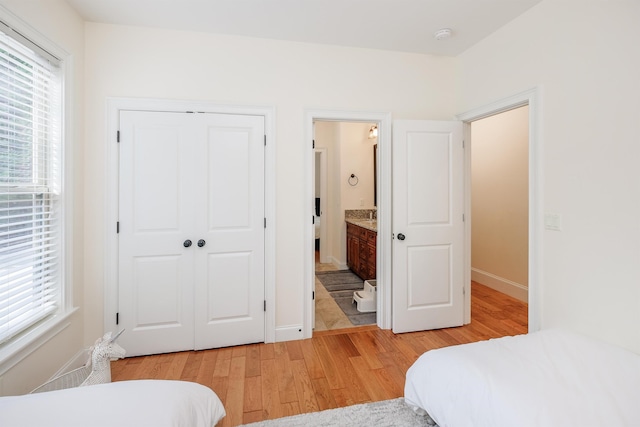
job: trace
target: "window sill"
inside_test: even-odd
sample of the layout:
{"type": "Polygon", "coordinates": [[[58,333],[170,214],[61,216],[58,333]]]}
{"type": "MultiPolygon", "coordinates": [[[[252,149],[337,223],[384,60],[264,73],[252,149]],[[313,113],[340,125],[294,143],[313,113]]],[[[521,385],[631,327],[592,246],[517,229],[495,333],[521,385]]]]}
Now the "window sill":
{"type": "Polygon", "coordinates": [[[75,307],[65,313],[57,314],[46,320],[16,339],[11,340],[0,347],[0,376],[4,374],[55,336],[68,327],[71,323],[69,319],[79,309],[75,307]]]}

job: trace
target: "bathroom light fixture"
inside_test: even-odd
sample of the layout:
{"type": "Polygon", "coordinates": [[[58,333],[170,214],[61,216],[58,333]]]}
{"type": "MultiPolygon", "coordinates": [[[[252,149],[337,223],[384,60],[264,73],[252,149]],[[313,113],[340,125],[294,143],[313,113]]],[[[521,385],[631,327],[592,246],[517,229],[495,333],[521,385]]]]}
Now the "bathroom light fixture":
{"type": "Polygon", "coordinates": [[[368,138],[371,139],[376,138],[378,135],[378,130],[377,125],[372,125],[369,131],[369,135],[368,138]]]}
{"type": "Polygon", "coordinates": [[[452,35],[452,30],[448,28],[442,28],[444,29],[440,29],[435,32],[434,31],[433,37],[437,40],[442,40],[449,39],[452,35]]]}

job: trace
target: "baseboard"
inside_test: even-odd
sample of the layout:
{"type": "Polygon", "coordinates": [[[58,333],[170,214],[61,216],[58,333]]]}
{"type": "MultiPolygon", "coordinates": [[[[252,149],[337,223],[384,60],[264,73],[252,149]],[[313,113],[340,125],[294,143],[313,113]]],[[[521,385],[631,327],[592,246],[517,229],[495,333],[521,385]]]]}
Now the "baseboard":
{"type": "Polygon", "coordinates": [[[332,265],[334,265],[337,269],[342,270],[346,270],[348,269],[348,265],[345,263],[340,262],[339,260],[334,257],[330,256],[329,258],[332,265]]]}
{"type": "Polygon", "coordinates": [[[490,288],[525,302],[528,302],[528,287],[523,285],[478,269],[471,268],[471,280],[486,286],[490,288]]]}
{"type": "Polygon", "coordinates": [[[286,325],[288,326],[276,327],[275,334],[275,341],[280,342],[296,340],[300,340],[304,338],[303,329],[303,325],[286,325]]]}

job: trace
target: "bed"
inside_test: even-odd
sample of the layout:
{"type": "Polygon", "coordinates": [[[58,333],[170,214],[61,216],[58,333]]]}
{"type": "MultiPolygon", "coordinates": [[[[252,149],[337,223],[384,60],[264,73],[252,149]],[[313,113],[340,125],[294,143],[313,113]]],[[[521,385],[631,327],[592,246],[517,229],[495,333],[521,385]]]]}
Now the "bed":
{"type": "Polygon", "coordinates": [[[196,383],[181,381],[157,380],[137,380],[101,384],[19,396],[0,397],[0,426],[7,427],[19,426],[24,427],[34,426],[95,427],[109,426],[128,427],[152,426],[157,427],[213,427],[225,414],[224,407],[218,397],[211,389],[196,383]]]}
{"type": "Polygon", "coordinates": [[[405,387],[405,402],[418,412],[427,412],[440,427],[455,426],[640,426],[640,356],[632,352],[570,332],[552,329],[519,336],[503,338],[427,351],[407,371],[405,387]]]}

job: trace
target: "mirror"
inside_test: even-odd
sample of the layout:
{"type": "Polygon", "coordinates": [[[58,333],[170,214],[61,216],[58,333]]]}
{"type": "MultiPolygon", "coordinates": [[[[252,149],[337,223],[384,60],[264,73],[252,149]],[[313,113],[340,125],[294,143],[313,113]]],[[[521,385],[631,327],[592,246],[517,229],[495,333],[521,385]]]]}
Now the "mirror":
{"type": "Polygon", "coordinates": [[[374,206],[377,207],[377,152],[378,144],[374,144],[373,147],[373,164],[374,172],[373,170],[374,182],[374,206]]]}

